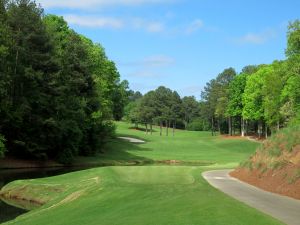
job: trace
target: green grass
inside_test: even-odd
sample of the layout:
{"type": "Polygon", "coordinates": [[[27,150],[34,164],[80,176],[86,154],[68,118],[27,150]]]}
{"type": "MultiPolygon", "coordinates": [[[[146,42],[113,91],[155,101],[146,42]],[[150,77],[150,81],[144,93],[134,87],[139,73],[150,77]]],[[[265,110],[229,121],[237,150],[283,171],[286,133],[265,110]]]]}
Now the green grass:
{"type": "MultiPolygon", "coordinates": [[[[230,140],[219,137],[211,137],[209,133],[203,132],[195,132],[177,131],[174,137],[160,137],[157,131],[152,136],[136,130],[128,129],[129,125],[124,123],[118,123],[118,136],[128,136],[135,137],[145,140],[146,144],[133,144],[117,139],[108,145],[105,153],[93,158],[82,158],[77,162],[92,162],[96,164],[100,162],[120,164],[130,164],[135,161],[142,162],[148,161],[154,163],[150,166],[121,166],[97,168],[67,174],[59,176],[32,180],[15,181],[4,187],[1,194],[30,199],[36,202],[47,202],[41,208],[30,204],[33,210],[6,224],[15,224],[30,225],[43,224],[102,225],[218,225],[273,225],[282,223],[266,215],[233,199],[212,187],[202,178],[201,173],[206,170],[228,167],[232,167],[248,157],[255,151],[256,143],[243,140],[230,140]],[[160,160],[182,160],[187,164],[210,162],[215,164],[208,166],[160,166],[155,163],[160,160]]],[[[23,208],[27,206],[22,203],[23,208]]]]}
{"type": "Polygon", "coordinates": [[[7,224],[20,224],[24,225],[41,224],[45,225],[50,224],[65,224],[80,225],[84,224],[95,225],[103,224],[122,225],[155,225],[159,224],[186,225],[210,224],[217,225],[250,225],[281,224],[281,223],[229,197],[213,188],[201,177],[201,172],[205,170],[201,167],[183,166],[143,166],[141,167],[115,167],[97,168],[50,178],[25,181],[19,181],[9,184],[4,191],[13,190],[17,192],[19,188],[28,189],[27,195],[36,198],[36,193],[29,191],[32,186],[40,188],[40,192],[44,192],[46,187],[60,187],[64,187],[64,191],[59,194],[53,192],[49,194],[50,201],[41,208],[37,208],[7,224]]]}
{"type": "Polygon", "coordinates": [[[232,167],[236,165],[240,162],[246,160],[250,155],[254,153],[256,148],[260,144],[248,141],[249,140],[225,139],[219,136],[212,137],[210,132],[199,132],[176,130],[174,138],[170,129],[169,136],[165,136],[165,129],[162,137],[159,136],[159,130],[157,127],[153,135],[146,135],[145,132],[133,129],[129,129],[130,125],[122,122],[117,122],[117,136],[126,136],[138,138],[146,141],[146,144],[135,144],[129,143],[123,140],[115,139],[106,145],[106,149],[104,154],[101,154],[96,157],[82,157],[78,159],[78,162],[90,162],[102,164],[115,164],[120,165],[132,162],[142,163],[144,162],[148,163],[160,160],[179,160],[183,161],[183,164],[192,163],[201,165],[207,163],[228,164],[232,167]]]}

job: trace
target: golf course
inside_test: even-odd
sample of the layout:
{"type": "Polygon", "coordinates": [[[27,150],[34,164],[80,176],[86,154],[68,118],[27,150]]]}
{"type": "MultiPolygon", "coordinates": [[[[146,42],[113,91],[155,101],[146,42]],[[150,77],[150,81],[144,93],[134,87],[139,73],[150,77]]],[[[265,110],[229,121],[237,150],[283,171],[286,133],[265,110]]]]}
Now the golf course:
{"type": "MultiPolygon", "coordinates": [[[[119,166],[101,167],[40,179],[15,181],[5,186],[0,193],[8,203],[31,210],[30,211],[5,224],[80,224],[111,225],[126,224],[130,225],[141,224],[162,224],[183,225],[206,224],[223,225],[283,224],[275,219],[228,196],[209,185],[202,176],[202,172],[216,169],[233,168],[253,154],[260,143],[254,142],[239,138],[228,138],[221,136],[213,136],[208,132],[200,132],[176,130],[174,137],[171,132],[167,137],[164,130],[163,136],[159,136],[159,128],[155,127],[152,135],[146,134],[143,130],[133,129],[129,123],[117,122],[117,137],[132,137],[146,141],[142,144],[137,144],[117,138],[107,144],[107,150],[92,159],[96,160],[114,160],[119,163],[128,164],[135,162],[148,163],[140,166],[119,166]]],[[[80,160],[91,160],[91,158],[85,158],[80,160]]]]}

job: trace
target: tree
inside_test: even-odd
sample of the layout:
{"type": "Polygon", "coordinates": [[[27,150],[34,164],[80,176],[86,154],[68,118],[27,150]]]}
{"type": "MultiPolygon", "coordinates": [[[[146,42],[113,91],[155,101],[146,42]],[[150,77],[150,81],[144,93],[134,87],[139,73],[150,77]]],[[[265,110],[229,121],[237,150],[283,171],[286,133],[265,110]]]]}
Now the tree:
{"type": "Polygon", "coordinates": [[[229,89],[229,100],[227,105],[226,114],[232,117],[240,117],[241,121],[241,135],[244,136],[245,132],[245,126],[244,119],[242,116],[243,109],[244,105],[243,104],[243,100],[242,96],[243,96],[246,84],[247,77],[248,75],[244,73],[242,73],[234,78],[230,84],[229,89]]]}
{"type": "Polygon", "coordinates": [[[5,142],[5,138],[1,135],[0,136],[0,158],[3,158],[4,156],[4,154],[6,150],[4,142],[5,142]]]}
{"type": "Polygon", "coordinates": [[[199,109],[199,104],[196,100],[194,96],[187,96],[189,97],[184,97],[182,100],[182,105],[184,117],[183,119],[184,121],[185,127],[186,129],[191,121],[192,123],[192,120],[198,117],[199,117],[199,113],[200,107],[199,109]]]}
{"type": "Polygon", "coordinates": [[[139,106],[139,117],[140,121],[144,123],[146,127],[146,132],[148,135],[148,123],[150,126],[150,131],[152,135],[152,127],[154,120],[154,119],[156,116],[157,110],[155,107],[155,92],[153,91],[149,91],[151,92],[146,93],[141,100],[139,106]]]}
{"type": "Polygon", "coordinates": [[[215,114],[218,97],[218,84],[216,80],[214,79],[213,78],[210,82],[206,83],[206,85],[201,93],[201,98],[203,102],[203,106],[205,106],[205,111],[209,120],[211,124],[211,129],[212,135],[215,135],[215,114]]]}
{"type": "Polygon", "coordinates": [[[287,40],[288,40],[286,52],[287,57],[291,57],[298,56],[300,55],[300,20],[296,20],[294,21],[289,23],[287,35],[287,40]]]}
{"type": "MultiPolygon", "coordinates": [[[[274,130],[279,128],[282,115],[280,114],[281,102],[281,93],[284,86],[284,81],[286,70],[286,63],[284,62],[275,62],[270,66],[270,70],[269,72],[265,74],[263,88],[262,90],[263,100],[264,116],[267,126],[274,130]]],[[[266,136],[268,134],[267,130],[266,132],[266,136]]]]}
{"type": "Polygon", "coordinates": [[[0,5],[0,74],[0,133],[5,136],[7,148],[10,154],[19,156],[34,157],[41,159],[53,158],[65,163],[71,162],[73,158],[79,154],[86,155],[93,154],[98,151],[109,137],[113,136],[114,126],[111,121],[113,112],[120,113],[127,99],[127,91],[128,81],[121,82],[119,74],[113,62],[108,59],[102,47],[70,29],[62,17],[52,15],[44,16],[43,10],[32,1],[28,0],[21,0],[8,2],[1,0],[0,5]]]}
{"type": "Polygon", "coordinates": [[[43,128],[48,117],[49,101],[51,95],[49,86],[53,79],[53,74],[57,70],[50,54],[52,50],[49,37],[41,18],[43,13],[42,9],[38,7],[35,3],[28,0],[21,0],[16,2],[11,2],[7,7],[7,24],[11,32],[11,38],[13,41],[13,45],[9,47],[8,69],[8,73],[10,77],[10,87],[9,94],[10,98],[9,109],[10,114],[5,120],[2,131],[6,138],[8,147],[19,154],[27,154],[34,155],[38,157],[45,157],[44,152],[46,148],[46,130],[43,128]]]}
{"type": "MultiPolygon", "coordinates": [[[[223,119],[227,116],[226,113],[226,107],[228,103],[229,85],[236,75],[236,71],[232,68],[228,68],[218,75],[216,79],[211,80],[204,88],[204,90],[201,95],[203,101],[206,102],[208,111],[210,112],[211,124],[212,130],[212,134],[214,134],[215,118],[219,119],[218,120],[218,124],[219,132],[221,132],[221,124],[223,119]]],[[[229,120],[229,124],[231,124],[230,119],[229,120]]],[[[231,128],[231,125],[229,125],[229,128],[231,128]]],[[[231,133],[230,131],[229,129],[229,133],[231,133]]]]}
{"type": "Polygon", "coordinates": [[[267,75],[273,73],[274,69],[270,66],[265,66],[260,68],[257,72],[248,77],[246,84],[245,91],[243,95],[243,106],[244,104],[243,112],[243,116],[245,119],[254,120],[259,122],[258,133],[260,138],[262,134],[262,125],[264,118],[263,94],[262,90],[265,83],[265,79],[267,75]]]}
{"type": "Polygon", "coordinates": [[[243,68],[241,72],[241,74],[245,74],[249,75],[253,74],[257,72],[259,68],[259,66],[253,65],[248,65],[244,67],[243,68]]]}

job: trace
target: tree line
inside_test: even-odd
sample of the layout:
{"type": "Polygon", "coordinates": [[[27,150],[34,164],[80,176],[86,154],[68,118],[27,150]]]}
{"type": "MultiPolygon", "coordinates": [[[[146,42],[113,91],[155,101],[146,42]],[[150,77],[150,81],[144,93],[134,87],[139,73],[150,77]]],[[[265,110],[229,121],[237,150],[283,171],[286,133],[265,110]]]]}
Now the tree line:
{"type": "Polygon", "coordinates": [[[113,120],[120,120],[123,115],[123,109],[128,97],[128,81],[120,81],[120,76],[114,62],[108,59],[102,46],[77,33],[71,29],[63,18],[53,15],[44,15],[42,8],[33,1],[29,0],[18,0],[12,1],[0,0],[0,156],[4,154],[25,157],[34,157],[40,159],[52,158],[68,164],[76,155],[88,155],[93,154],[102,147],[109,137],[114,136],[114,127],[113,120]]]}
{"type": "Polygon", "coordinates": [[[183,128],[194,130],[211,130],[213,136],[217,132],[221,133],[247,135],[257,135],[260,139],[263,135],[267,136],[289,124],[294,124],[300,121],[300,20],[289,23],[287,37],[286,60],[278,61],[274,61],[272,64],[252,65],[245,66],[239,74],[232,68],[227,68],[206,84],[201,94],[201,101],[196,101],[194,97],[185,97],[181,99],[176,92],[164,87],[149,92],[126,106],[126,118],[131,121],[137,124],[138,122],[146,124],[147,131],[147,124],[154,124],[169,127],[171,123],[173,127],[179,127],[184,124],[183,128]]]}
{"type": "Polygon", "coordinates": [[[174,136],[175,128],[181,128],[190,129],[190,125],[193,120],[200,118],[200,113],[199,102],[192,96],[181,98],[177,92],[163,86],[160,86],[155,90],[148,92],[144,96],[138,92],[132,92],[129,97],[130,101],[125,108],[125,119],[135,124],[135,127],[138,127],[138,124],[144,124],[146,133],[150,132],[152,135],[152,125],[155,124],[160,127],[160,135],[162,135],[162,127],[166,127],[166,135],[169,136],[169,128],[171,128],[174,136]]]}

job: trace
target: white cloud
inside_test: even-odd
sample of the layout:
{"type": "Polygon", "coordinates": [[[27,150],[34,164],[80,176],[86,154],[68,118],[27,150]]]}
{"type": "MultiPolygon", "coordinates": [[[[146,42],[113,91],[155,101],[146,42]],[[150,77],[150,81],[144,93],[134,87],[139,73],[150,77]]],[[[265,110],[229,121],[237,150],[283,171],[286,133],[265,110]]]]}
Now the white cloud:
{"type": "Polygon", "coordinates": [[[105,17],[99,17],[87,16],[83,16],[68,14],[70,15],[64,15],[64,19],[70,24],[76,25],[84,27],[89,27],[106,28],[110,28],[119,29],[123,27],[125,22],[120,19],[105,17]]]}
{"type": "Polygon", "coordinates": [[[44,8],[62,8],[83,9],[89,9],[102,8],[112,6],[135,6],[147,4],[160,4],[171,3],[177,0],[86,0],[82,1],[70,0],[38,0],[37,2],[41,3],[44,8]]]}
{"type": "Polygon", "coordinates": [[[263,44],[272,39],[276,37],[276,32],[272,30],[266,30],[266,31],[259,33],[249,33],[235,40],[236,43],[241,44],[254,44],[258,45],[259,44],[263,44]]]}
{"type": "Polygon", "coordinates": [[[163,55],[154,55],[144,58],[144,59],[131,62],[123,63],[125,62],[120,62],[118,63],[120,66],[124,66],[137,67],[150,69],[148,68],[154,68],[165,67],[173,65],[175,63],[175,59],[174,59],[171,57],[163,55]]]}
{"type": "Polygon", "coordinates": [[[175,60],[172,58],[168,56],[162,55],[155,55],[157,56],[152,56],[147,58],[143,60],[143,64],[148,67],[160,67],[169,66],[175,63],[175,60]]]}
{"type": "Polygon", "coordinates": [[[128,22],[129,26],[135,29],[139,29],[144,30],[150,33],[157,33],[165,31],[164,23],[156,21],[148,21],[144,19],[140,18],[135,18],[133,19],[132,19],[128,22]]]}
{"type": "Polygon", "coordinates": [[[159,73],[147,70],[139,70],[141,71],[136,71],[132,73],[129,74],[129,76],[137,77],[150,78],[165,76],[159,73]]]}
{"type": "Polygon", "coordinates": [[[195,20],[187,26],[186,31],[187,34],[191,34],[197,31],[202,28],[203,28],[204,24],[202,20],[198,19],[195,20]]]}
{"type": "Polygon", "coordinates": [[[143,30],[150,33],[155,33],[164,32],[165,28],[163,23],[159,22],[149,21],[139,18],[130,19],[124,18],[103,17],[95,16],[85,16],[73,14],[68,14],[63,16],[66,21],[70,24],[79,26],[83,27],[98,28],[102,28],[125,29],[132,29],[143,30]]]}
{"type": "Polygon", "coordinates": [[[164,25],[162,23],[158,22],[150,22],[152,23],[148,23],[145,28],[148,32],[153,33],[163,32],[165,29],[164,30],[164,25]]]}

